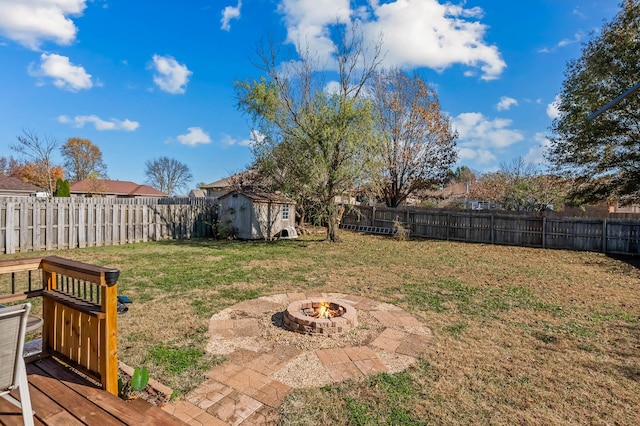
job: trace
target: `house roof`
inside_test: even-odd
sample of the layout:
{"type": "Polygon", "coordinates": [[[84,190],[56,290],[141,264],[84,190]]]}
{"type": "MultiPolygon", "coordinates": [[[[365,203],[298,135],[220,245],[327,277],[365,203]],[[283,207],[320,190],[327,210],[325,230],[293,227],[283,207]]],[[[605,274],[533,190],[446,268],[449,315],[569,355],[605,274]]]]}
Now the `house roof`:
{"type": "Polygon", "coordinates": [[[88,179],[73,183],[70,186],[70,193],[85,193],[95,191],[96,185],[99,185],[103,190],[99,191],[100,193],[105,194],[122,195],[129,196],[166,197],[167,194],[149,186],[143,185],[128,181],[93,179],[88,179]]]}
{"type": "Polygon", "coordinates": [[[295,202],[285,196],[280,194],[263,192],[247,191],[235,191],[235,190],[227,193],[218,198],[223,199],[233,194],[239,194],[244,196],[256,202],[267,202],[285,204],[292,204],[295,202]]]}
{"type": "Polygon", "coordinates": [[[233,176],[229,177],[227,177],[211,183],[205,185],[201,185],[202,190],[203,189],[224,189],[228,188],[232,186],[232,182],[233,176]]]}
{"type": "Polygon", "coordinates": [[[0,190],[7,192],[24,193],[32,193],[45,191],[41,188],[13,177],[2,175],[0,175],[0,190]]]}
{"type": "Polygon", "coordinates": [[[208,184],[202,185],[200,187],[201,189],[220,190],[230,189],[231,187],[236,186],[243,183],[243,181],[250,181],[256,177],[258,173],[255,169],[249,169],[233,175],[208,184]]]}

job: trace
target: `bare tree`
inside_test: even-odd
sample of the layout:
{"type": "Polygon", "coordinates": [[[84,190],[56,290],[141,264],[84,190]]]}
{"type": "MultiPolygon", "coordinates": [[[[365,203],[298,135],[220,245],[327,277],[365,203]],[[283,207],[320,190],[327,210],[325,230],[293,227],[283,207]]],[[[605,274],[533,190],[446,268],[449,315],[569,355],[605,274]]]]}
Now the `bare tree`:
{"type": "Polygon", "coordinates": [[[153,187],[171,196],[175,195],[176,191],[187,188],[189,183],[193,177],[188,166],[175,159],[166,157],[160,157],[160,158],[149,160],[145,163],[145,174],[147,178],[147,183],[153,187]]]}
{"type": "Polygon", "coordinates": [[[432,88],[417,74],[410,76],[398,69],[377,71],[372,81],[371,93],[375,104],[376,114],[376,125],[381,142],[378,154],[372,164],[372,183],[389,207],[396,207],[410,195],[417,191],[447,181],[451,166],[457,161],[457,152],[455,147],[458,136],[456,132],[452,130],[450,120],[441,110],[436,91],[432,88]]]}
{"type": "Polygon", "coordinates": [[[34,164],[41,181],[45,184],[45,187],[50,195],[54,195],[56,176],[53,174],[57,166],[53,163],[53,154],[58,147],[59,143],[55,138],[48,136],[41,138],[34,131],[27,129],[23,129],[23,135],[17,137],[18,142],[10,146],[12,150],[19,154],[30,159],[30,163],[34,164]]]}

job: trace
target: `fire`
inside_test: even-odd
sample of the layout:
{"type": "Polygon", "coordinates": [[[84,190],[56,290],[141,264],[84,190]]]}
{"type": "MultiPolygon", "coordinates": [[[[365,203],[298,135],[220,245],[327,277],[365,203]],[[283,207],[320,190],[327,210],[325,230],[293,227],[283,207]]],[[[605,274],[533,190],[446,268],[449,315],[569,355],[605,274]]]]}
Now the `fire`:
{"type": "Polygon", "coordinates": [[[326,302],[322,302],[313,312],[307,314],[316,318],[322,318],[327,319],[340,316],[344,313],[344,309],[341,307],[337,309],[333,309],[330,303],[326,302]]]}
{"type": "Polygon", "coordinates": [[[328,303],[325,302],[319,306],[317,313],[317,318],[328,318],[332,317],[331,312],[330,312],[328,303]]]}

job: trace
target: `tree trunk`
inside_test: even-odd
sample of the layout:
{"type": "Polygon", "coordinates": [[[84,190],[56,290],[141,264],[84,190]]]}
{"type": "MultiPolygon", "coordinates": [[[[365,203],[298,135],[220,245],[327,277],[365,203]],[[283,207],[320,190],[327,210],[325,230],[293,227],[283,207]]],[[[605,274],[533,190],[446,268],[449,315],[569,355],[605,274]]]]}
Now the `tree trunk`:
{"type": "Polygon", "coordinates": [[[327,216],[326,214],[327,222],[327,240],[332,242],[336,242],[340,241],[338,234],[339,225],[338,208],[334,203],[333,199],[327,204],[326,208],[327,216]]]}

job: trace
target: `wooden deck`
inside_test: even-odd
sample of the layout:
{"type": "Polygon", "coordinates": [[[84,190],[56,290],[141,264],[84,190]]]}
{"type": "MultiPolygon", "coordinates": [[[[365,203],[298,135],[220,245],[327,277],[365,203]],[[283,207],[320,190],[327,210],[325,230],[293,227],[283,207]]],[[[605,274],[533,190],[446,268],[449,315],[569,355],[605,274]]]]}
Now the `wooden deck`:
{"type": "MultiPolygon", "coordinates": [[[[186,424],[155,406],[141,399],[125,401],[103,390],[97,386],[51,358],[47,358],[27,365],[28,379],[30,386],[31,401],[35,416],[35,425],[94,425],[99,426],[122,425],[184,425],[186,424]]],[[[0,397],[0,425],[22,425],[22,416],[19,410],[0,397]]],[[[15,397],[19,399],[16,391],[15,397]]]]}

